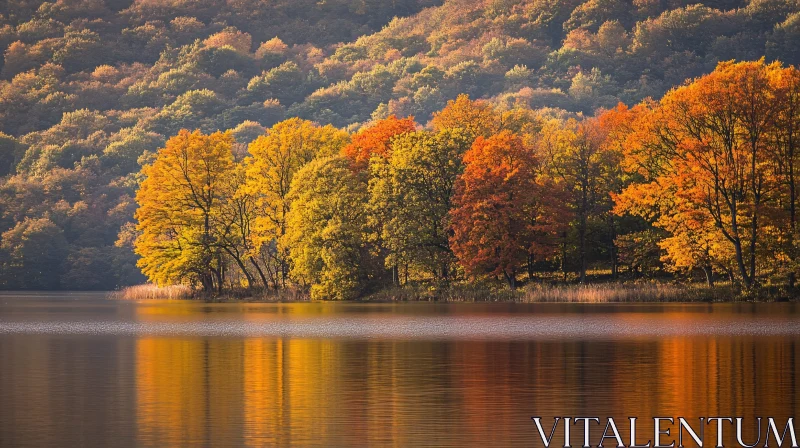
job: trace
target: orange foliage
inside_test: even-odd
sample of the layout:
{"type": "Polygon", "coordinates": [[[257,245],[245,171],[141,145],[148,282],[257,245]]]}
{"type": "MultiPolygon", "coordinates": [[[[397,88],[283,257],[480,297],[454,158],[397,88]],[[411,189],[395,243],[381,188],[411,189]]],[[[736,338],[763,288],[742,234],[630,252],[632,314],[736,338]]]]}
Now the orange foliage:
{"type": "Polygon", "coordinates": [[[370,158],[374,155],[386,156],[389,154],[391,141],[393,137],[408,132],[413,132],[416,128],[416,124],[413,117],[398,119],[396,116],[392,115],[385,119],[380,120],[371,126],[363,129],[352,137],[352,142],[341,151],[343,155],[353,162],[353,166],[357,169],[364,169],[368,165],[370,158]]]}
{"type": "Polygon", "coordinates": [[[736,272],[746,288],[756,284],[761,254],[780,260],[793,258],[792,235],[795,224],[796,185],[793,178],[798,119],[796,103],[790,98],[798,99],[797,69],[761,62],[720,63],[714,72],[668,93],[658,104],[650,102],[629,110],[619,107],[605,117],[608,122],[615,122],[625,155],[626,171],[641,178],[616,197],[618,211],[654,217],[654,224],[673,234],[661,243],[673,265],[686,268],[701,267],[709,272],[712,265],[736,272]]]}
{"type": "Polygon", "coordinates": [[[452,234],[450,241],[453,252],[470,275],[503,275],[513,288],[521,265],[533,257],[552,254],[554,240],[562,228],[564,213],[558,205],[564,202],[559,198],[555,185],[537,183],[539,164],[532,149],[524,143],[521,137],[506,130],[487,138],[478,137],[471,148],[464,156],[465,170],[457,183],[451,212],[452,234]]]}
{"type": "Polygon", "coordinates": [[[214,47],[219,48],[228,46],[241,53],[245,54],[249,53],[252,45],[252,38],[250,34],[235,30],[225,30],[210,36],[203,41],[204,45],[208,47],[214,47]]]}

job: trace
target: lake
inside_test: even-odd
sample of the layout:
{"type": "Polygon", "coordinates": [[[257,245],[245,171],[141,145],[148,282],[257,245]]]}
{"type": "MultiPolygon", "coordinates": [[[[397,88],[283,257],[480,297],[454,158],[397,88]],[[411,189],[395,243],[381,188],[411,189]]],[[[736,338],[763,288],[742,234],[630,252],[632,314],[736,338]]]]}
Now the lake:
{"type": "MultiPolygon", "coordinates": [[[[642,418],[642,442],[652,438],[651,417],[744,416],[746,434],[755,441],[755,417],[794,418],[800,406],[800,307],[794,304],[434,304],[430,303],[376,304],[324,303],[266,304],[209,304],[189,302],[116,302],[97,294],[0,294],[0,447],[69,446],[108,447],[221,446],[449,446],[543,446],[531,417],[540,416],[552,426],[552,416],[611,416],[625,423],[630,415],[642,418]]],[[[573,446],[580,446],[582,430],[576,425],[573,446]]]]}

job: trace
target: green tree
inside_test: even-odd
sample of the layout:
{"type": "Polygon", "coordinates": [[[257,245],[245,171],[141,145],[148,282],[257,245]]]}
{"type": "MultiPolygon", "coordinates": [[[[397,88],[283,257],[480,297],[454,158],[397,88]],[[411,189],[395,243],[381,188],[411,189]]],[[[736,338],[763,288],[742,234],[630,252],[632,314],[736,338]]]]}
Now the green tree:
{"type": "Polygon", "coordinates": [[[54,223],[46,218],[33,219],[27,218],[19,222],[11,229],[3,233],[1,245],[3,259],[2,263],[4,283],[7,287],[14,289],[55,289],[59,287],[59,277],[62,270],[62,262],[67,255],[68,247],[63,231],[54,223]]]}
{"type": "Polygon", "coordinates": [[[456,179],[463,171],[462,158],[471,145],[472,137],[465,129],[446,129],[436,133],[421,131],[402,134],[393,140],[391,158],[373,157],[371,165],[372,178],[370,182],[371,208],[374,222],[380,223],[380,237],[389,252],[386,262],[387,267],[394,268],[394,278],[398,280],[397,267],[410,265],[413,269],[429,273],[436,279],[448,281],[454,271],[455,258],[450,247],[448,239],[449,222],[448,217],[456,179]]]}
{"type": "Polygon", "coordinates": [[[372,261],[366,238],[366,204],[368,200],[367,186],[359,174],[352,171],[349,160],[342,157],[327,157],[314,160],[297,172],[289,195],[292,205],[287,217],[287,233],[281,237],[280,245],[288,251],[292,260],[291,276],[297,283],[310,285],[311,299],[351,299],[357,297],[370,282],[372,261]]]}

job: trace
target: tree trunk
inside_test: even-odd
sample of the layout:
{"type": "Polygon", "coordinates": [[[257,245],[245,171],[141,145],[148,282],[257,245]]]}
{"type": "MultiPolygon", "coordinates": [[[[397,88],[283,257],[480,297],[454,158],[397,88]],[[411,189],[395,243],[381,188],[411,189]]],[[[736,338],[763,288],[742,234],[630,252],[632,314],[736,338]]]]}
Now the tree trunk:
{"type": "Polygon", "coordinates": [[[586,256],[586,238],[587,218],[583,212],[582,213],[580,218],[579,229],[579,254],[580,260],[579,273],[580,283],[585,285],[586,281],[586,271],[587,267],[586,256]]]}
{"type": "Polygon", "coordinates": [[[609,214],[610,240],[610,247],[609,245],[611,259],[612,275],[612,279],[617,279],[618,275],[618,266],[616,248],[615,243],[616,235],[616,231],[614,218],[613,214],[609,214]]]}
{"type": "Polygon", "coordinates": [[[714,286],[713,270],[712,266],[709,265],[702,268],[706,277],[707,285],[709,288],[713,288],[714,286]]]}
{"type": "Polygon", "coordinates": [[[245,276],[248,283],[248,288],[252,288],[255,283],[254,278],[250,272],[247,269],[244,262],[239,255],[228,248],[225,248],[225,250],[231,257],[235,261],[237,265],[245,276]]]}
{"type": "Polygon", "coordinates": [[[204,292],[212,292],[214,288],[213,278],[211,273],[206,272],[206,273],[200,275],[200,281],[202,285],[204,292]]]}
{"type": "Polygon", "coordinates": [[[742,249],[741,244],[737,239],[732,243],[734,244],[736,260],[740,275],[741,275],[743,284],[746,289],[749,289],[751,285],[751,281],[748,275],[748,270],[746,266],[744,261],[744,257],[742,249]]]}
{"type": "Polygon", "coordinates": [[[255,259],[251,257],[250,260],[251,264],[253,265],[259,276],[265,289],[269,287],[268,281],[263,271],[255,259]]]}
{"type": "Polygon", "coordinates": [[[566,254],[566,246],[567,232],[563,232],[562,234],[561,255],[561,259],[560,268],[562,272],[563,279],[563,283],[567,282],[566,254]]]}
{"type": "Polygon", "coordinates": [[[526,268],[527,268],[528,280],[529,283],[534,281],[534,258],[533,254],[528,253],[528,256],[526,268]]]}
{"type": "Polygon", "coordinates": [[[514,272],[509,273],[504,270],[503,273],[506,280],[511,290],[516,290],[516,273],[514,272]]]}
{"type": "Polygon", "coordinates": [[[733,286],[736,282],[735,281],[735,276],[732,269],[731,269],[727,267],[725,269],[727,276],[728,274],[729,281],[733,286]]]}

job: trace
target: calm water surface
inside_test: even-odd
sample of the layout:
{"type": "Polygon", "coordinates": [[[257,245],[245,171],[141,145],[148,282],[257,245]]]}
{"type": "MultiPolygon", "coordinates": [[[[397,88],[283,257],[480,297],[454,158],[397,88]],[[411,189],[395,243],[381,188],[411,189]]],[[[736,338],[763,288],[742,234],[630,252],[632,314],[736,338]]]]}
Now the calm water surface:
{"type": "MultiPolygon", "coordinates": [[[[800,309],[794,304],[687,305],[360,304],[207,304],[180,302],[113,302],[97,294],[29,294],[0,294],[0,447],[56,446],[127,447],[208,446],[542,446],[530,416],[611,416],[624,423],[630,415],[641,417],[642,442],[652,437],[652,416],[740,416],[748,418],[745,432],[755,440],[755,416],[799,417],[800,309]]],[[[575,426],[573,445],[580,445],[582,430],[575,426]]],[[[705,438],[712,441],[715,433],[709,426],[705,438]]]]}

